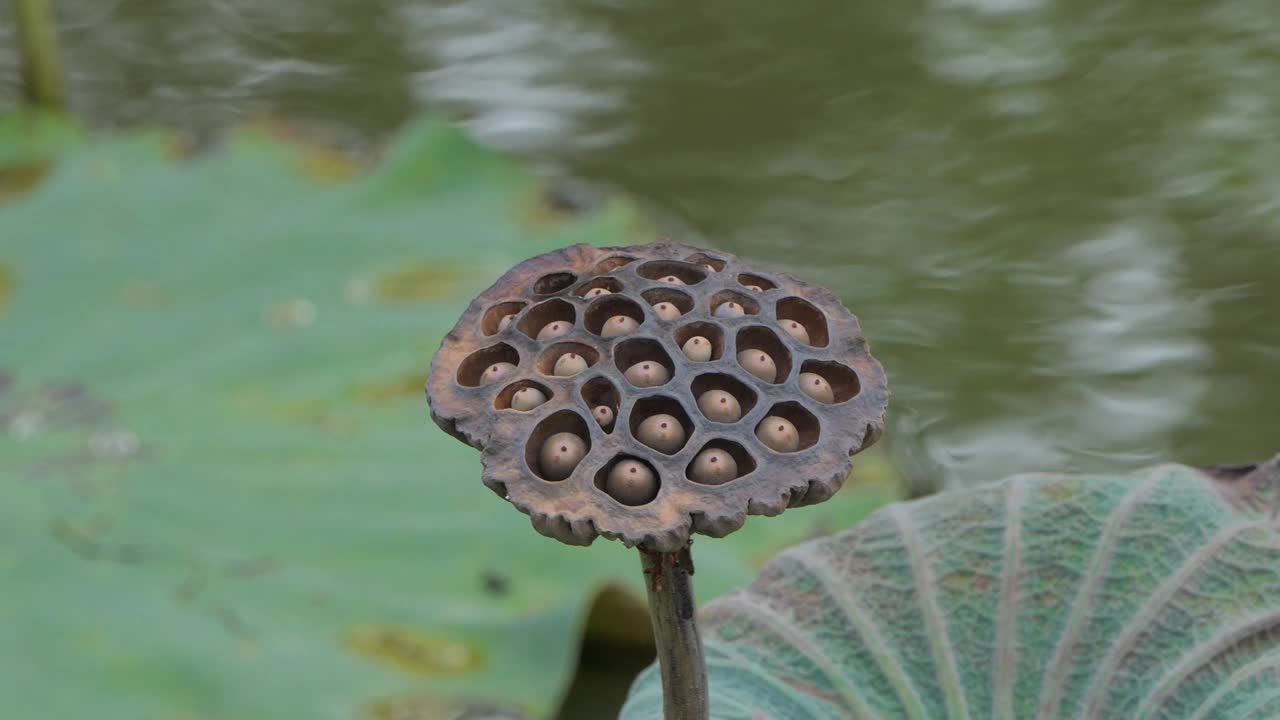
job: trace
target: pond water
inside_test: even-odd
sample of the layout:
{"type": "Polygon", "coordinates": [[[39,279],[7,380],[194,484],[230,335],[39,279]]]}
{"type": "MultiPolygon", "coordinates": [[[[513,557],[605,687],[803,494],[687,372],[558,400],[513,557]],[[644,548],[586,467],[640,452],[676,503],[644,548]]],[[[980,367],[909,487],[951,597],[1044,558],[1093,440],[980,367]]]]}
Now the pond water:
{"type": "MultiPolygon", "coordinates": [[[[542,170],[622,190],[640,199],[673,235],[785,266],[803,278],[835,288],[860,318],[895,388],[890,438],[895,456],[911,474],[963,485],[1022,470],[1118,468],[1171,459],[1200,463],[1255,461],[1280,450],[1280,20],[1272,0],[1197,0],[1176,3],[1100,0],[707,1],[541,0],[61,0],[60,21],[77,112],[104,126],[159,122],[212,131],[248,114],[270,112],[305,119],[355,139],[380,137],[420,109],[443,111],[465,122],[481,140],[530,159],[542,170]]],[[[11,28],[0,24],[0,108],[13,104],[18,83],[11,28]]]]}

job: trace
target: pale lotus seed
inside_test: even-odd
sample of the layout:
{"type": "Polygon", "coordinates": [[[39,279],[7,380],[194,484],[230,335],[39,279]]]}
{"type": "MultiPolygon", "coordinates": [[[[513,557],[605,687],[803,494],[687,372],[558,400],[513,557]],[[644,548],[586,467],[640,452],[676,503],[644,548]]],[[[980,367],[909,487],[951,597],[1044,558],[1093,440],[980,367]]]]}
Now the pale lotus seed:
{"type": "Polygon", "coordinates": [[[525,387],[516,390],[511,399],[510,406],[513,409],[523,411],[531,410],[546,402],[547,398],[545,394],[539,389],[532,387],[525,387]]]}
{"type": "Polygon", "coordinates": [[[729,423],[735,422],[741,418],[742,414],[740,403],[732,394],[722,390],[710,390],[701,394],[698,400],[698,406],[705,416],[716,422],[729,423]]]}
{"type": "Polygon", "coordinates": [[[737,358],[740,365],[753,375],[767,382],[775,383],[777,375],[777,368],[775,362],[770,355],[759,350],[745,350],[738,353],[737,358]]]}
{"type": "Polygon", "coordinates": [[[757,292],[764,292],[764,288],[758,285],[750,284],[744,286],[750,290],[757,292]]]}
{"type": "Polygon", "coordinates": [[[603,429],[607,430],[613,425],[615,418],[614,411],[609,406],[601,405],[594,408],[593,412],[593,416],[603,429]]]}
{"type": "Polygon", "coordinates": [[[726,301],[717,306],[713,312],[714,316],[720,318],[733,318],[745,316],[745,308],[740,304],[733,301],[726,301]]]}
{"type": "Polygon", "coordinates": [[[670,275],[659,278],[659,282],[674,285],[687,285],[684,281],[677,277],[673,275],[670,275]]]}
{"type": "Polygon", "coordinates": [[[694,336],[684,343],[682,350],[686,357],[696,362],[703,362],[711,359],[712,351],[712,346],[710,342],[707,338],[700,336],[694,336]]]}
{"type": "Polygon", "coordinates": [[[645,361],[631,365],[624,373],[624,377],[633,385],[640,387],[652,387],[662,385],[670,379],[670,375],[667,369],[660,363],[653,361],[645,361]]]}
{"type": "Polygon", "coordinates": [[[800,388],[807,395],[813,399],[826,404],[830,404],[834,402],[834,393],[832,388],[828,381],[820,375],[806,372],[800,374],[799,379],[800,388]]]}
{"type": "Polygon", "coordinates": [[[541,448],[539,457],[541,473],[544,478],[550,480],[561,480],[568,477],[586,454],[586,442],[576,434],[569,432],[560,432],[552,435],[545,440],[541,448]]]}
{"type": "Polygon", "coordinates": [[[810,339],[807,329],[801,324],[793,320],[781,320],[780,323],[784,330],[792,337],[799,342],[806,345],[810,345],[810,339]]]}
{"type": "Polygon", "coordinates": [[[653,306],[656,313],[662,320],[670,321],[679,318],[682,314],[678,308],[674,304],[667,302],[660,302],[653,306]]]}
{"type": "Polygon", "coordinates": [[[543,341],[556,338],[568,334],[572,329],[572,324],[564,321],[556,321],[547,324],[537,333],[536,340],[543,341]]]}
{"type": "Polygon", "coordinates": [[[764,445],[777,452],[782,453],[795,452],[799,447],[799,434],[793,423],[786,419],[779,416],[767,416],[757,427],[755,433],[764,445]]]}
{"type": "Polygon", "coordinates": [[[635,506],[645,504],[655,499],[658,489],[658,482],[652,470],[643,463],[636,460],[623,460],[614,465],[606,478],[604,491],[623,505],[635,506]]]}
{"type": "Polygon", "coordinates": [[[553,370],[554,376],[567,377],[575,375],[585,370],[588,366],[586,359],[578,354],[570,352],[562,355],[556,360],[553,370]]]}
{"type": "Polygon", "coordinates": [[[490,365],[484,372],[481,379],[482,384],[487,384],[498,380],[514,372],[517,368],[514,364],[507,362],[500,362],[490,365]]]}
{"type": "Polygon", "coordinates": [[[704,263],[703,266],[705,268],[710,272],[714,273],[718,272],[714,266],[713,265],[704,263]]]}
{"type": "Polygon", "coordinates": [[[516,317],[515,314],[507,314],[501,318],[497,326],[497,331],[500,332],[506,329],[516,317]]]}
{"type": "Polygon", "coordinates": [[[710,485],[720,485],[737,477],[737,464],[733,457],[725,450],[714,448],[709,448],[701,451],[694,459],[690,472],[692,479],[697,482],[710,485]]]}
{"type": "Polygon", "coordinates": [[[606,295],[612,294],[610,290],[602,287],[596,287],[587,291],[584,296],[587,299],[592,299],[606,295]]]}
{"type": "Polygon", "coordinates": [[[600,333],[603,338],[611,338],[627,334],[633,331],[639,327],[639,323],[632,318],[624,315],[617,315],[609,318],[605,323],[600,333]]]}
{"type": "Polygon", "coordinates": [[[674,416],[667,414],[658,414],[647,418],[641,422],[636,431],[636,437],[644,444],[658,451],[669,454],[676,452],[684,445],[686,435],[683,427],[674,416]]]}

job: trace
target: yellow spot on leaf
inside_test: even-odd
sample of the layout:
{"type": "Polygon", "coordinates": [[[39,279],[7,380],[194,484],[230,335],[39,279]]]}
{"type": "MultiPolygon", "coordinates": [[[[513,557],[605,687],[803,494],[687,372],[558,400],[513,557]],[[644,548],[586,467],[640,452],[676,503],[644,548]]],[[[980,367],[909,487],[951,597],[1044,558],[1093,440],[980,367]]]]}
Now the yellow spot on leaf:
{"type": "Polygon", "coordinates": [[[4,313],[11,299],[14,288],[16,284],[16,274],[8,265],[0,264],[0,314],[4,313]]]}
{"type": "Polygon", "coordinates": [[[39,163],[23,164],[0,168],[0,204],[31,191],[49,172],[51,165],[45,161],[39,163]]]}
{"type": "Polygon", "coordinates": [[[417,399],[423,396],[427,377],[425,373],[410,373],[401,377],[382,382],[363,385],[357,387],[356,394],[360,400],[371,403],[383,403],[411,397],[417,399]]]}
{"type": "Polygon", "coordinates": [[[429,635],[407,628],[391,626],[367,626],[353,629],[344,634],[343,643],[350,650],[370,660],[393,667],[409,674],[425,676],[453,675],[477,671],[484,666],[484,658],[476,648],[461,641],[429,635]]]}
{"type": "Polygon", "coordinates": [[[383,300],[407,302],[433,301],[449,297],[453,294],[457,286],[457,281],[462,272],[458,266],[420,261],[416,261],[384,275],[378,279],[376,286],[376,295],[383,300]]]}
{"type": "Polygon", "coordinates": [[[311,326],[315,321],[317,316],[317,309],[313,303],[305,299],[293,299],[272,304],[266,311],[266,319],[269,325],[279,328],[294,328],[311,326]]]}

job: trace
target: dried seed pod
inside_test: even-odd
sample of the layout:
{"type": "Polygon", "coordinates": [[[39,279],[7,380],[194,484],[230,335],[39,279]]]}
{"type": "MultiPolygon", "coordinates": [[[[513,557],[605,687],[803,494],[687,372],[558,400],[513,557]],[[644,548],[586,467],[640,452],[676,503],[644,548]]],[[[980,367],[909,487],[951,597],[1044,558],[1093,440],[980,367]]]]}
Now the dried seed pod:
{"type": "Polygon", "coordinates": [[[641,422],[636,431],[636,437],[644,444],[661,452],[670,454],[681,448],[685,441],[686,435],[683,427],[677,418],[668,414],[657,414],[647,418],[641,422]]]}
{"type": "Polygon", "coordinates": [[[849,456],[879,438],[887,395],[883,371],[869,353],[857,321],[830,292],[725,255],[669,242],[623,248],[569,247],[520,263],[476,299],[445,338],[433,362],[428,388],[433,420],[454,437],[485,451],[483,482],[529,515],[536,530],[567,543],[586,544],[601,535],[654,551],[675,552],[696,532],[720,537],[739,528],[747,514],[776,514],[789,507],[826,501],[849,475],[849,456]],[[612,336],[607,324],[618,315],[637,323],[627,333],[612,336]],[[610,474],[626,461],[636,462],[636,482],[630,474],[610,482],[610,474]],[[557,322],[565,334],[539,341],[538,334],[557,322]],[[663,414],[672,435],[650,435],[660,430],[663,414]],[[830,393],[815,392],[813,374],[830,393]]]}
{"type": "Polygon", "coordinates": [[[777,452],[784,453],[795,452],[799,447],[799,432],[791,421],[779,416],[767,416],[757,427],[755,433],[764,445],[777,452]]]}
{"type": "Polygon", "coordinates": [[[798,379],[801,389],[805,394],[821,403],[830,404],[834,402],[834,392],[828,381],[820,375],[814,373],[804,372],[799,375],[798,379]]]}
{"type": "Polygon", "coordinates": [[[627,459],[616,463],[607,476],[604,491],[623,505],[636,506],[646,504],[655,498],[659,487],[655,473],[641,461],[627,459]]]}
{"type": "Polygon", "coordinates": [[[693,462],[690,471],[691,478],[696,482],[707,485],[720,485],[736,478],[738,474],[738,469],[736,461],[727,451],[716,448],[707,448],[698,453],[693,462]]]}
{"type": "Polygon", "coordinates": [[[759,350],[743,350],[738,353],[737,358],[740,365],[753,375],[769,383],[775,382],[777,377],[777,365],[769,354],[759,350]]]}
{"type": "Polygon", "coordinates": [[[585,370],[588,366],[587,360],[579,354],[570,352],[562,355],[556,360],[553,370],[553,375],[561,377],[569,377],[577,374],[585,370]]]}
{"type": "Polygon", "coordinates": [[[631,384],[637,387],[653,387],[665,384],[670,378],[670,374],[664,366],[655,361],[643,361],[632,365],[625,371],[624,376],[631,384]]]}
{"type": "Polygon", "coordinates": [[[543,442],[539,456],[540,467],[543,477],[549,480],[562,480],[570,475],[586,454],[587,447],[585,441],[576,434],[569,432],[561,432],[552,435],[543,442]]]}
{"type": "Polygon", "coordinates": [[[742,416],[741,406],[737,398],[723,390],[710,390],[701,394],[698,399],[699,408],[705,416],[714,421],[724,423],[730,423],[737,422],[742,416]]]}
{"type": "Polygon", "coordinates": [[[522,411],[526,411],[531,410],[543,404],[547,401],[546,395],[540,390],[534,387],[524,387],[515,391],[511,398],[510,404],[511,408],[522,411]]]}
{"type": "Polygon", "coordinates": [[[662,319],[668,321],[678,319],[682,314],[679,309],[673,303],[667,302],[659,302],[653,306],[655,313],[662,319]]]}
{"type": "Polygon", "coordinates": [[[536,339],[540,341],[546,341],[566,335],[574,328],[571,323],[563,321],[554,321],[545,325],[538,333],[536,339]]]}
{"type": "Polygon", "coordinates": [[[781,326],[792,338],[805,345],[810,345],[810,337],[806,328],[798,322],[793,320],[783,320],[779,322],[781,326]]]}
{"type": "Polygon", "coordinates": [[[496,381],[508,376],[518,370],[514,364],[507,362],[497,362],[487,367],[482,376],[481,380],[482,384],[488,384],[496,381]]]}
{"type": "Polygon", "coordinates": [[[600,333],[602,337],[609,338],[617,337],[631,332],[635,330],[639,327],[639,323],[632,318],[624,315],[616,315],[609,318],[605,323],[600,333]]]}
{"type": "Polygon", "coordinates": [[[707,338],[700,336],[694,336],[684,343],[682,350],[683,354],[688,358],[696,362],[704,362],[710,360],[713,350],[712,344],[707,338]]]}

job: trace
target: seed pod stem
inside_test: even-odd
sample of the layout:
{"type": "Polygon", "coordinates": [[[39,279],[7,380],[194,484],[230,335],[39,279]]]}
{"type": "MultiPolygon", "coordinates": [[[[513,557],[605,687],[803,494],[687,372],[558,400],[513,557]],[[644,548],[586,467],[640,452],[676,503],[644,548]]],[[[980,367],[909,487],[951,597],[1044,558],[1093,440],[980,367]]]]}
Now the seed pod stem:
{"type": "Polygon", "coordinates": [[[697,630],[695,606],[691,578],[693,570],[690,546],[673,553],[648,552],[642,548],[640,552],[662,681],[664,714],[665,720],[707,720],[709,716],[709,701],[705,662],[701,640],[697,630]]]}

